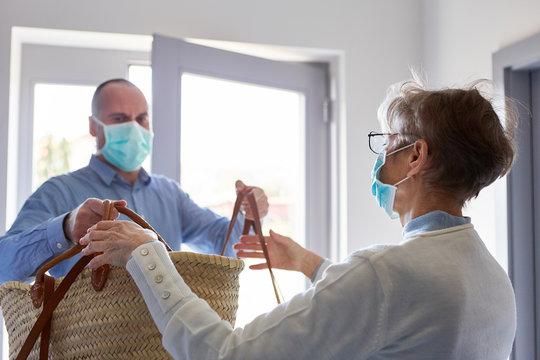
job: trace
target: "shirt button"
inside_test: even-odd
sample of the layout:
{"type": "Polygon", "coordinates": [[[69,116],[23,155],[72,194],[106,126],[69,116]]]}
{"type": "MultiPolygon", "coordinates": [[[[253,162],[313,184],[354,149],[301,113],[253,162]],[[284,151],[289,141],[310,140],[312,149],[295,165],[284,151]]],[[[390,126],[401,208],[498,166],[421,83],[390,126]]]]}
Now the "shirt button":
{"type": "Polygon", "coordinates": [[[157,275],[156,277],[155,275],[154,281],[157,283],[161,283],[163,280],[163,276],[161,275],[157,275]]]}
{"type": "Polygon", "coordinates": [[[170,296],[170,292],[168,291],[164,291],[161,296],[164,299],[168,299],[170,296]]]}
{"type": "Polygon", "coordinates": [[[58,249],[61,249],[63,245],[59,242],[57,242],[56,245],[58,249]]]}
{"type": "Polygon", "coordinates": [[[156,268],[156,264],[152,263],[148,265],[148,269],[150,270],[154,270],[156,268]]]}
{"type": "Polygon", "coordinates": [[[140,254],[144,256],[148,255],[149,251],[147,248],[144,248],[140,250],[140,254]]]}

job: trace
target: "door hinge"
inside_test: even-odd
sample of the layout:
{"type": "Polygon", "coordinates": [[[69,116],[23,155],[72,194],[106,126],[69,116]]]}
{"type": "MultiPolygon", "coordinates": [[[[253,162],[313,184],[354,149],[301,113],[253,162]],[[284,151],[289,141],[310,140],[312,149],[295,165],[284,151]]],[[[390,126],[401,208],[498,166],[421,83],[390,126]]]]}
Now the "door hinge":
{"type": "Polygon", "coordinates": [[[332,101],[329,99],[325,99],[323,102],[323,122],[327,124],[328,123],[330,123],[332,118],[331,114],[332,108],[332,101]]]}

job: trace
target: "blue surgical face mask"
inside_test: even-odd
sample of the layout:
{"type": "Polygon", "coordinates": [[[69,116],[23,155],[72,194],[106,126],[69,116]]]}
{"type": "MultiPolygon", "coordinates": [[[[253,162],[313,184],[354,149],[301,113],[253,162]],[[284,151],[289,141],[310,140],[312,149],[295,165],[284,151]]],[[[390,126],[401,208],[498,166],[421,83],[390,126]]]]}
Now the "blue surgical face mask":
{"type": "Polygon", "coordinates": [[[411,144],[396,150],[395,150],[388,154],[384,150],[379,154],[375,162],[371,177],[372,183],[372,193],[376,198],[377,202],[382,209],[389,215],[391,219],[395,219],[399,217],[399,214],[393,210],[397,186],[409,178],[408,176],[393,185],[385,184],[379,180],[380,172],[386,161],[386,157],[394,154],[398,152],[414,145],[415,144],[411,144]]]}
{"type": "Polygon", "coordinates": [[[103,127],[105,142],[104,146],[98,150],[98,154],[102,154],[108,162],[122,170],[127,171],[133,171],[139,169],[143,162],[149,154],[151,152],[153,133],[144,128],[134,121],[130,121],[118,124],[107,125],[100,121],[97,117],[93,117],[94,121],[103,127]]]}

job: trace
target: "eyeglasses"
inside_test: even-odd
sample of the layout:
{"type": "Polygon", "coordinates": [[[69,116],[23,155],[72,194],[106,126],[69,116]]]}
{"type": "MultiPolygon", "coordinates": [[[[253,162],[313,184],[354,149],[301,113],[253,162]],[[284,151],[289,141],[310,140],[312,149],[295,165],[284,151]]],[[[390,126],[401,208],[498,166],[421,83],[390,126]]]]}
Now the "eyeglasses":
{"type": "Polygon", "coordinates": [[[368,134],[369,146],[370,150],[376,154],[378,154],[385,150],[385,149],[388,144],[388,140],[389,136],[396,135],[398,135],[398,133],[380,133],[372,131],[368,134]]]}

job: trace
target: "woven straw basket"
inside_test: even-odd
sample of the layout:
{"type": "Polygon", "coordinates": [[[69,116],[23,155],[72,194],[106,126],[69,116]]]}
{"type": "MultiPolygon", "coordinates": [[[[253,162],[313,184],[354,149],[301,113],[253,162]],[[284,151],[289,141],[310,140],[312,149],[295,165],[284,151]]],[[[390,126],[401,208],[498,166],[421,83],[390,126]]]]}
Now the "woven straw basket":
{"type": "MultiPolygon", "coordinates": [[[[162,346],[162,339],[138,289],[128,272],[122,268],[112,267],[103,291],[95,292],[90,284],[91,272],[86,269],[77,278],[53,314],[49,359],[170,359],[171,357],[162,346]]],[[[171,259],[187,284],[196,295],[205,300],[222,318],[234,325],[238,305],[239,275],[244,266],[241,260],[214,255],[183,252],[170,252],[171,259]]],[[[8,332],[10,359],[14,359],[41,311],[33,307],[30,296],[30,285],[18,282],[7,282],[0,287],[0,304],[8,332]]],[[[34,346],[28,359],[39,359],[39,340],[34,346]]],[[[55,280],[57,286],[63,278],[59,278],[55,280]]]]}

